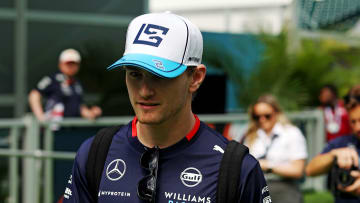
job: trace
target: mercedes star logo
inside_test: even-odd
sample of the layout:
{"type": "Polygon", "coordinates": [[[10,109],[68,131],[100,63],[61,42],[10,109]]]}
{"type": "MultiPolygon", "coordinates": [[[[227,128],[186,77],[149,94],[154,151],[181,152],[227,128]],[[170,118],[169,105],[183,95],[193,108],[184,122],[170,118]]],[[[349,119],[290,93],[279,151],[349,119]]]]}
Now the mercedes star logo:
{"type": "Polygon", "coordinates": [[[126,166],[125,162],[121,159],[115,159],[107,166],[106,173],[107,178],[112,181],[116,181],[120,179],[124,176],[126,170],[126,166]]]}

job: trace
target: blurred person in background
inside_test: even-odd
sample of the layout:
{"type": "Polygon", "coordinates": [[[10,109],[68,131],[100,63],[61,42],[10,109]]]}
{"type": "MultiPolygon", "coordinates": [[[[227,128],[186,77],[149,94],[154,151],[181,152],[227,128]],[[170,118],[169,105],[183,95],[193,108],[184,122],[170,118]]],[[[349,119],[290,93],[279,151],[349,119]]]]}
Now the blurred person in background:
{"type": "MultiPolygon", "coordinates": [[[[97,106],[87,107],[83,102],[83,89],[80,83],[75,77],[79,70],[81,59],[80,53],[74,49],[67,49],[62,51],[59,57],[59,64],[58,62],[59,71],[52,75],[43,77],[34,89],[29,94],[28,98],[32,112],[33,112],[39,121],[60,121],[64,117],[78,117],[80,116],[87,119],[94,119],[102,114],[101,108],[97,106]],[[48,98],[44,109],[42,106],[42,97],[48,98]]],[[[58,127],[54,126],[55,130],[58,127]]]]}
{"type": "Polygon", "coordinates": [[[309,163],[306,168],[306,174],[309,176],[315,176],[328,173],[328,180],[329,186],[335,198],[336,203],[351,203],[360,202],[360,180],[359,163],[360,141],[360,85],[353,86],[345,98],[345,104],[349,117],[350,125],[352,130],[352,134],[339,137],[330,141],[320,154],[314,157],[309,163]]]}
{"type": "Polygon", "coordinates": [[[325,124],[326,139],[328,143],[331,140],[340,136],[347,135],[351,133],[351,129],[349,125],[349,120],[348,115],[345,108],[342,100],[338,99],[338,93],[337,89],[334,85],[328,84],[321,88],[319,96],[320,108],[323,111],[325,124]]]}
{"type": "Polygon", "coordinates": [[[245,145],[249,147],[250,153],[259,160],[261,167],[265,174],[265,176],[273,202],[290,203],[296,203],[304,201],[298,185],[299,180],[303,177],[305,164],[307,157],[307,150],[305,138],[299,129],[290,123],[283,113],[275,97],[269,94],[265,94],[257,99],[257,101],[250,107],[249,112],[250,120],[248,128],[242,141],[245,145]]]}

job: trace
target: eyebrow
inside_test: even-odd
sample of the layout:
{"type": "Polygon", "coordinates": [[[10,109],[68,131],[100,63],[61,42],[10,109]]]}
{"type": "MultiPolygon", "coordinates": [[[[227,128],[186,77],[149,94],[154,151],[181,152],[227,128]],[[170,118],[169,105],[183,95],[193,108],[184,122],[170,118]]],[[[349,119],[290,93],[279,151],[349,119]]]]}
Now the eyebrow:
{"type": "Polygon", "coordinates": [[[148,72],[142,68],[135,66],[124,66],[125,71],[133,71],[140,72],[145,74],[148,72]]]}
{"type": "Polygon", "coordinates": [[[145,74],[160,80],[160,79],[163,80],[174,79],[172,78],[168,78],[162,77],[156,74],[150,72],[142,68],[135,66],[124,66],[125,70],[131,71],[135,71],[142,72],[145,74]]]}
{"type": "Polygon", "coordinates": [[[124,66],[125,69],[135,70],[139,70],[141,69],[135,66],[124,66]]]}

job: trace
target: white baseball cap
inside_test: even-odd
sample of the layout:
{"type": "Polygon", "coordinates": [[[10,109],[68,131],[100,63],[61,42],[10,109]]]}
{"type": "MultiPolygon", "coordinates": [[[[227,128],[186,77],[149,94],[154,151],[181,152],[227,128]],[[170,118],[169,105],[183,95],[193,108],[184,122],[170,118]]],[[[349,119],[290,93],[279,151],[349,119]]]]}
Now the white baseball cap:
{"type": "Polygon", "coordinates": [[[119,67],[126,66],[134,66],[142,68],[161,77],[172,78],[179,76],[186,70],[187,66],[196,66],[202,63],[201,62],[203,49],[203,41],[201,33],[198,27],[185,18],[168,12],[164,13],[154,13],[141,15],[132,20],[128,27],[126,41],[125,51],[123,57],[107,68],[109,70],[119,67]]]}
{"type": "Polygon", "coordinates": [[[77,50],[73,49],[66,49],[62,51],[59,57],[59,61],[62,62],[75,62],[79,63],[81,62],[81,58],[80,54],[77,50]]]}

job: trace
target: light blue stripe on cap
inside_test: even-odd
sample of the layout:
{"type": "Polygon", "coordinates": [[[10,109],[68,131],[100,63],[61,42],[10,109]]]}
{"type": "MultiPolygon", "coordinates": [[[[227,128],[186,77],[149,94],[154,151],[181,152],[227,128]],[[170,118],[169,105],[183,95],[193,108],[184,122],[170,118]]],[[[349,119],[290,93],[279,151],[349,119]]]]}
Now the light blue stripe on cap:
{"type": "Polygon", "coordinates": [[[145,69],[146,70],[152,73],[162,77],[169,78],[174,78],[180,75],[186,70],[186,66],[160,57],[144,54],[127,54],[113,64],[107,68],[107,70],[111,70],[118,67],[125,66],[134,66],[145,69]]]}

